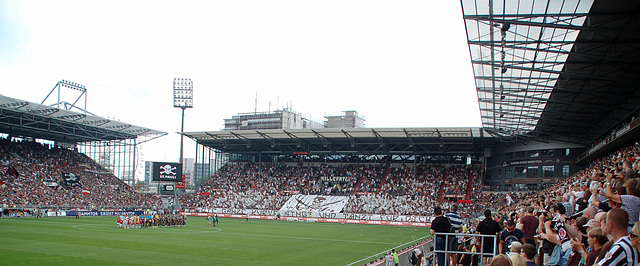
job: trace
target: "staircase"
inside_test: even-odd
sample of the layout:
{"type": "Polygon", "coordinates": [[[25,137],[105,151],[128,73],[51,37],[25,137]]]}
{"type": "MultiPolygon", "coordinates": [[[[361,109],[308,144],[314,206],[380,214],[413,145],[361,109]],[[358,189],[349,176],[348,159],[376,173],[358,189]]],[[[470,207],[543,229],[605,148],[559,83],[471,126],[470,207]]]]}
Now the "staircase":
{"type": "Polygon", "coordinates": [[[376,194],[378,194],[382,191],[382,187],[386,184],[388,178],[391,172],[391,168],[389,167],[387,167],[384,174],[383,174],[381,183],[380,184],[376,192],[376,194]]]}
{"type": "Polygon", "coordinates": [[[473,186],[473,176],[474,175],[470,174],[468,176],[468,183],[466,192],[465,196],[465,200],[470,200],[471,195],[473,186]]]}

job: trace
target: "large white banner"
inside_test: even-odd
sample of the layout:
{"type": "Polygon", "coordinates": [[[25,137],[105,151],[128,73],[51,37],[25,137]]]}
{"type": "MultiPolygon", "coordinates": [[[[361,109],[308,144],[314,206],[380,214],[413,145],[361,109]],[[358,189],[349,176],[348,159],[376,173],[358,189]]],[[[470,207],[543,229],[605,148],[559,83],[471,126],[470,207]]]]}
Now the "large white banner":
{"type": "Polygon", "coordinates": [[[340,213],[346,204],[347,204],[348,198],[347,196],[333,196],[311,195],[305,195],[299,194],[293,196],[284,204],[280,210],[283,213],[289,211],[297,211],[325,213],[340,213]]]}
{"type": "Polygon", "coordinates": [[[242,209],[236,209],[214,208],[209,209],[203,208],[189,209],[189,215],[194,215],[201,214],[201,216],[209,215],[212,213],[238,216],[233,218],[242,218],[247,216],[245,215],[256,216],[267,216],[272,217],[279,213],[283,217],[315,218],[330,219],[344,219],[348,221],[356,220],[367,221],[378,221],[401,222],[407,222],[430,223],[434,217],[428,216],[398,215],[363,214],[337,213],[301,211],[296,211],[292,210],[283,212],[275,210],[242,209]]]}

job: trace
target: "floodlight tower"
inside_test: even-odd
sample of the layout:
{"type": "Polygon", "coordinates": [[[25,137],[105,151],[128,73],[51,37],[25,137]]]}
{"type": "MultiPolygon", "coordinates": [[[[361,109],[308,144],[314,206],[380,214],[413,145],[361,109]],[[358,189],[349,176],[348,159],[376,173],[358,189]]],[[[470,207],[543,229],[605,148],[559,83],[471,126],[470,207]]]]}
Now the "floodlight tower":
{"type": "MultiPolygon", "coordinates": [[[[182,164],[183,162],[183,143],[184,121],[184,112],[186,108],[193,108],[193,84],[191,79],[179,78],[174,78],[173,83],[173,103],[174,107],[181,108],[182,114],[181,124],[180,139],[181,137],[180,146],[180,154],[179,163],[182,164]]],[[[174,195],[176,190],[174,185],[174,195]]]]}
{"type": "Polygon", "coordinates": [[[51,96],[53,92],[57,90],[57,102],[48,106],[56,106],[59,110],[62,106],[65,110],[71,110],[74,108],[78,109],[82,111],[86,114],[87,113],[92,114],[87,111],[87,91],[85,86],[77,83],[65,80],[57,82],[53,89],[49,93],[41,103],[41,104],[45,104],[46,100],[51,96]],[[72,104],[61,99],[61,88],[66,88],[71,90],[80,92],[79,96],[75,100],[72,104]],[[76,105],[84,95],[84,109],[77,106],[76,105]]]}

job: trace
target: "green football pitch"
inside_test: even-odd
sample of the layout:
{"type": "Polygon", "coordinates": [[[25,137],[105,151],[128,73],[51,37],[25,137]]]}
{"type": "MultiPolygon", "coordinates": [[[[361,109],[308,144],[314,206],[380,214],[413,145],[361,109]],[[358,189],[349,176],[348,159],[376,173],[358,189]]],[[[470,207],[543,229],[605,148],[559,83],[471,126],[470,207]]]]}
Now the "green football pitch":
{"type": "Polygon", "coordinates": [[[157,265],[361,265],[381,256],[392,248],[401,249],[426,239],[428,228],[393,226],[347,224],[253,220],[222,218],[217,227],[209,227],[205,217],[189,217],[185,227],[122,229],[116,226],[116,217],[48,217],[43,219],[27,218],[10,218],[0,219],[0,260],[3,265],[117,265],[136,264],[157,265]]]}

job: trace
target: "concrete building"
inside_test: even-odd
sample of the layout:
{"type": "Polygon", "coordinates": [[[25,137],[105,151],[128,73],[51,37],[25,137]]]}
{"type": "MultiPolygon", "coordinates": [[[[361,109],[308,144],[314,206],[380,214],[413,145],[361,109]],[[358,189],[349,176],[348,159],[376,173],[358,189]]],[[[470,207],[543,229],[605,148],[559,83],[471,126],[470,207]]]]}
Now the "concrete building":
{"type": "Polygon", "coordinates": [[[325,116],[326,120],[326,128],[364,128],[365,126],[364,124],[365,120],[363,117],[359,116],[357,111],[343,111],[343,116],[325,116]]]}
{"type": "Polygon", "coordinates": [[[304,117],[299,113],[293,112],[285,108],[286,109],[267,112],[262,112],[242,113],[234,116],[230,119],[225,119],[225,125],[224,130],[249,130],[272,129],[309,129],[324,128],[324,124],[313,121],[304,117]]]}

